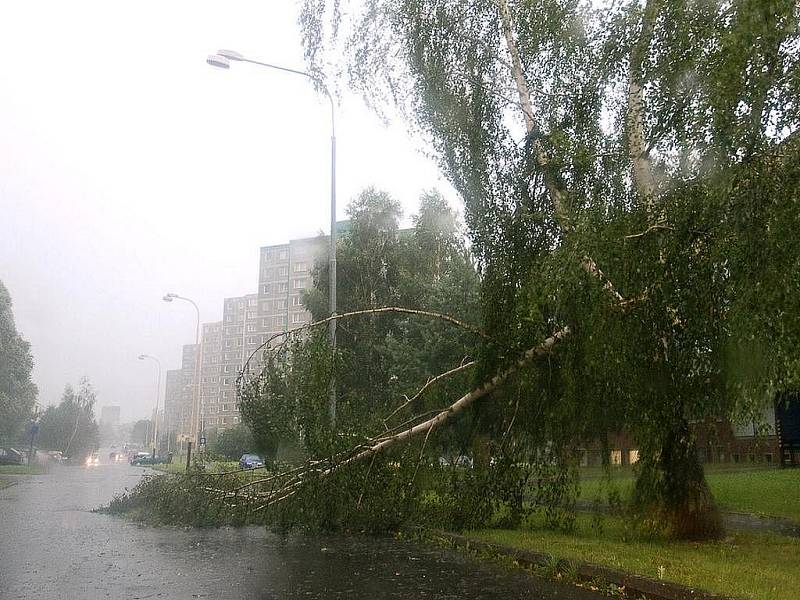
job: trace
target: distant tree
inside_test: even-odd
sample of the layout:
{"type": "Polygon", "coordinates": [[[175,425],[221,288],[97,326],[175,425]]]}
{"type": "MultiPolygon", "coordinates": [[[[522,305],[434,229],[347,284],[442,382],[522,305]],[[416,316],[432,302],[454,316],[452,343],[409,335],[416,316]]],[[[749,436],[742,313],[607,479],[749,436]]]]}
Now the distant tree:
{"type": "Polygon", "coordinates": [[[62,451],[65,456],[76,458],[82,457],[97,449],[99,442],[99,428],[94,416],[93,409],[96,399],[94,391],[88,379],[84,377],[80,381],[77,393],[70,385],[66,386],[60,403],[56,406],[49,406],[42,415],[40,421],[39,444],[44,449],[62,451]]]}
{"type": "Polygon", "coordinates": [[[150,442],[151,420],[140,420],[135,423],[132,428],[129,441],[135,443],[143,445],[147,445],[150,442]]]}
{"type": "Polygon", "coordinates": [[[245,424],[241,423],[234,427],[226,429],[219,434],[215,442],[211,447],[211,452],[233,460],[238,460],[243,454],[254,452],[256,449],[250,429],[245,424]]]}
{"type": "Polygon", "coordinates": [[[12,311],[12,303],[10,295],[4,284],[0,280],[0,444],[14,443],[18,440],[25,424],[32,415],[32,411],[38,392],[36,386],[31,380],[33,361],[30,351],[30,344],[21,337],[17,332],[12,311]]]}

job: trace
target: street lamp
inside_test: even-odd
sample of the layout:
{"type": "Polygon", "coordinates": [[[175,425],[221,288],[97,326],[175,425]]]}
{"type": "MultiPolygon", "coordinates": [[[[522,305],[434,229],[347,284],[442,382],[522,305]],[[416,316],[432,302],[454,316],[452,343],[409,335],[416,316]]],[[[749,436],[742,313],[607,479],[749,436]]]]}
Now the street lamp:
{"type": "MultiPolygon", "coordinates": [[[[231,61],[244,62],[306,77],[315,83],[322,90],[329,100],[331,116],[331,156],[330,179],[330,239],[329,262],[329,311],[331,316],[335,317],[337,308],[336,293],[336,154],[335,119],[334,103],[331,95],[323,80],[308,72],[284,67],[247,58],[238,52],[221,49],[214,55],[207,56],[207,64],[218,68],[229,69],[231,61]]],[[[336,410],[336,392],[335,383],[331,383],[329,406],[331,422],[335,422],[336,410]]],[[[332,318],[329,322],[329,339],[331,347],[335,352],[336,340],[336,320],[332,318]]]]}
{"type": "Polygon", "coordinates": [[[191,299],[171,292],[164,295],[162,298],[165,302],[171,302],[174,300],[182,300],[188,302],[194,307],[196,314],[196,333],[195,340],[196,356],[194,377],[195,381],[193,396],[191,416],[191,437],[193,442],[197,443],[199,412],[199,396],[201,369],[200,329],[200,312],[197,304],[191,299]]]}
{"type": "Polygon", "coordinates": [[[138,356],[139,361],[148,359],[156,362],[158,366],[157,388],[153,424],[153,458],[155,461],[156,452],[158,444],[158,405],[159,403],[162,367],[160,360],[152,355],[142,354],[138,356]]]}

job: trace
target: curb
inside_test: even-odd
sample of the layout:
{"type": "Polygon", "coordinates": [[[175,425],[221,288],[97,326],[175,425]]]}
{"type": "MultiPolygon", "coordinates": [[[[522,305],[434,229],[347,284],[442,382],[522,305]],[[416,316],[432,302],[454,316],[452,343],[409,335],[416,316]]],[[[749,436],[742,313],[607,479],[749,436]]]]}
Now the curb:
{"type": "MultiPolygon", "coordinates": [[[[733,598],[682,585],[633,574],[612,568],[589,563],[561,559],[556,565],[562,570],[571,570],[576,573],[580,582],[596,582],[600,580],[624,589],[626,596],[643,597],[649,600],[734,600],[733,598]]],[[[429,531],[426,536],[447,541],[456,549],[486,551],[497,556],[510,558],[523,567],[552,567],[554,563],[552,555],[494,544],[452,533],[441,531],[429,531]]]]}
{"type": "MultiPolygon", "coordinates": [[[[800,524],[791,518],[732,511],[720,511],[723,524],[726,528],[738,531],[747,531],[761,533],[772,533],[792,537],[800,537],[800,524]]],[[[582,500],[578,500],[575,505],[575,509],[580,512],[612,514],[611,507],[605,504],[582,500]]]]}

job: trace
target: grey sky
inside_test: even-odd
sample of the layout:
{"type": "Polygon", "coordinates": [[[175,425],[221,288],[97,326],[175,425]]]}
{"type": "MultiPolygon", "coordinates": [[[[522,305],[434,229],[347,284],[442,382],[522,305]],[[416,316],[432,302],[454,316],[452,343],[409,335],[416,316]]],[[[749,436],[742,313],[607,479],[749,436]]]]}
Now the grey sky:
{"type": "MultiPolygon", "coordinates": [[[[181,344],[193,342],[194,316],[190,305],[160,301],[167,290],[197,299],[204,322],[221,318],[222,298],[256,291],[259,247],[328,230],[329,122],[325,102],[304,79],[238,63],[229,72],[208,67],[204,58],[218,48],[231,48],[264,61],[303,67],[294,1],[262,0],[258,2],[3,2],[0,10],[0,164],[0,276],[11,292],[18,329],[32,343],[41,404],[56,403],[65,384],[88,374],[97,389],[99,405],[121,405],[123,421],[146,416],[153,406],[156,365],[135,359],[140,352],[157,355],[166,369],[179,367],[181,344]]],[[[339,217],[352,195],[371,183],[392,192],[412,214],[421,189],[437,186],[453,200],[453,192],[400,123],[386,129],[356,97],[345,95],[338,109],[339,217]]]]}

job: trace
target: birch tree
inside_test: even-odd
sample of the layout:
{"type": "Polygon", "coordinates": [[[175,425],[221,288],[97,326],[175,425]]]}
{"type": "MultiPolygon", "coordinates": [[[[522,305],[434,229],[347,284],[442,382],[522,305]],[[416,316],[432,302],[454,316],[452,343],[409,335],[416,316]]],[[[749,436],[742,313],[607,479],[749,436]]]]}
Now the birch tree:
{"type": "Polygon", "coordinates": [[[481,2],[382,0],[355,3],[306,0],[301,17],[309,68],[332,80],[339,74],[384,116],[398,113],[435,148],[442,170],[462,196],[472,247],[482,268],[483,327],[489,335],[480,345],[479,379],[490,382],[458,399],[445,413],[415,425],[402,438],[425,434],[484,395],[492,396],[494,410],[502,411],[508,368],[524,379],[526,418],[516,426],[552,432],[547,437],[565,446],[623,428],[634,432],[643,452],[634,500],[642,514],[664,525],[677,537],[716,537],[722,530],[695,451],[691,423],[708,418],[733,418],[772,401],[775,391],[797,385],[798,365],[790,350],[798,341],[797,165],[800,78],[797,4],[787,0],[690,1],[672,0],[621,1],[598,7],[575,0],[485,0],[481,2]],[[551,434],[569,427],[571,440],[551,434]],[[338,74],[322,67],[339,63],[338,74]]]}

